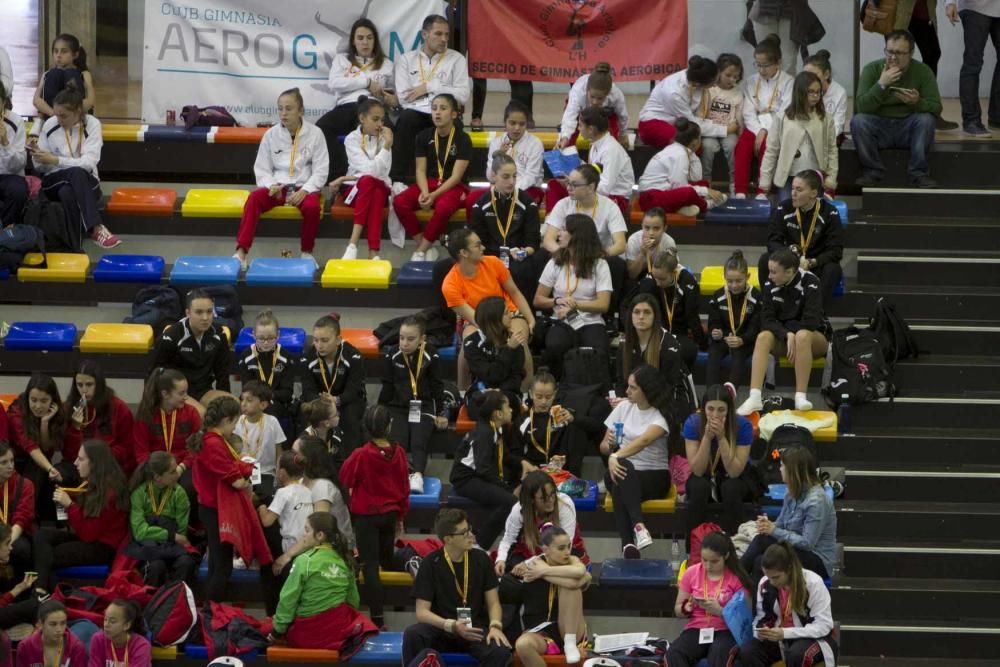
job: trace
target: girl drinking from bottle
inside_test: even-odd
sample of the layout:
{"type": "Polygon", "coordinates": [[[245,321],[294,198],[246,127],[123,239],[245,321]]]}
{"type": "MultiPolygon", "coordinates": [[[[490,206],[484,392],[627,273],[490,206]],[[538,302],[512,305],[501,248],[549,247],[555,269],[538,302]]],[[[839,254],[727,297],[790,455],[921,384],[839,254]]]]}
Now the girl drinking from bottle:
{"type": "Polygon", "coordinates": [[[99,439],[108,443],[116,460],[125,474],[130,474],[135,467],[133,437],[134,428],[132,412],[107,384],[103,371],[95,361],[85,360],[80,365],[76,373],[64,406],[69,426],[66,436],[66,445],[76,450],[83,440],[99,439]]]}

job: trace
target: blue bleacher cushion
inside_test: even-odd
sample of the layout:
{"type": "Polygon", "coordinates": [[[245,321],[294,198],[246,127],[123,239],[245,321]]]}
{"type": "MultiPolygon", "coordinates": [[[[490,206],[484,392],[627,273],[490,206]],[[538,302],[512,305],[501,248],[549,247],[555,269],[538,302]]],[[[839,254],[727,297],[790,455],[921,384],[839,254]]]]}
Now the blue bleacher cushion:
{"type": "Polygon", "coordinates": [[[77,336],[76,326],[71,323],[34,322],[15,322],[10,325],[9,331],[4,341],[6,350],[37,351],[73,351],[77,336]]]}
{"type": "MultiPolygon", "coordinates": [[[[234,569],[229,579],[229,583],[259,584],[260,580],[260,574],[258,570],[244,569],[234,569]]],[[[208,576],[207,556],[202,562],[198,570],[198,581],[206,581],[208,576]]]]}
{"type": "Polygon", "coordinates": [[[174,284],[189,285],[236,284],[239,276],[240,266],[239,260],[233,257],[207,256],[182,256],[177,258],[171,271],[170,282],[174,284]]]}
{"type": "Polygon", "coordinates": [[[766,225],[770,222],[771,209],[770,202],[766,200],[748,199],[730,199],[723,204],[705,212],[705,222],[709,224],[748,225],[766,225]]]}
{"type": "Polygon", "coordinates": [[[582,497],[572,497],[576,510],[581,511],[596,511],[597,507],[598,491],[598,483],[587,480],[588,488],[588,492],[586,496],[582,497]]]}
{"type": "Polygon", "coordinates": [[[459,653],[442,653],[441,656],[444,662],[447,667],[466,666],[475,666],[480,664],[470,655],[459,653]]]}
{"type": "Polygon", "coordinates": [[[87,579],[104,581],[109,576],[109,567],[106,565],[84,565],[58,569],[55,573],[58,579],[87,579]]]}
{"type": "Polygon", "coordinates": [[[135,283],[143,283],[160,284],[165,264],[164,257],[148,255],[105,255],[99,261],[93,272],[94,282],[135,283]]]}
{"type": "Polygon", "coordinates": [[[402,648],[402,632],[382,632],[374,636],[368,638],[362,647],[348,662],[352,664],[379,664],[398,663],[402,648]]]}
{"type": "Polygon", "coordinates": [[[848,208],[846,202],[840,199],[835,199],[830,202],[838,211],[840,215],[842,228],[848,226],[848,208]]]}
{"type": "Polygon", "coordinates": [[[836,297],[843,297],[845,293],[846,288],[845,283],[843,275],[834,289],[832,294],[836,297]]]}
{"type": "Polygon", "coordinates": [[[432,278],[434,262],[425,261],[423,262],[406,262],[401,268],[397,276],[396,280],[397,286],[416,287],[426,287],[432,285],[432,278]]]}
{"type": "Polygon", "coordinates": [[[208,132],[213,128],[206,126],[195,126],[187,130],[183,124],[182,124],[177,126],[159,125],[151,125],[145,130],[144,137],[144,142],[184,142],[207,143],[208,132]]]}
{"type": "Polygon", "coordinates": [[[0,269],[0,280],[6,280],[9,278],[10,274],[9,270],[5,269],[0,269]]]}
{"type": "Polygon", "coordinates": [[[438,348],[438,352],[440,359],[445,360],[456,360],[458,351],[455,345],[449,346],[438,348]]]}
{"type": "MultiPolygon", "coordinates": [[[[280,327],[278,341],[282,348],[292,354],[297,356],[302,354],[304,349],[306,338],[306,333],[304,329],[291,327],[280,327]]],[[[234,347],[236,354],[241,354],[247,350],[254,342],[253,327],[245,327],[240,332],[238,336],[234,347]]]]}
{"type": "Polygon", "coordinates": [[[440,506],[440,495],[442,487],[442,481],[438,478],[425,476],[423,494],[410,493],[410,508],[430,508],[435,509],[440,506]]]}
{"type": "Polygon", "coordinates": [[[257,258],[252,261],[244,279],[248,285],[271,286],[300,286],[309,287],[313,286],[316,269],[315,261],[308,259],[284,258],[257,258]]]}
{"type": "Polygon", "coordinates": [[[599,577],[599,585],[627,588],[667,588],[671,586],[674,580],[671,564],[668,560],[646,559],[630,559],[617,558],[603,560],[599,577]]]}

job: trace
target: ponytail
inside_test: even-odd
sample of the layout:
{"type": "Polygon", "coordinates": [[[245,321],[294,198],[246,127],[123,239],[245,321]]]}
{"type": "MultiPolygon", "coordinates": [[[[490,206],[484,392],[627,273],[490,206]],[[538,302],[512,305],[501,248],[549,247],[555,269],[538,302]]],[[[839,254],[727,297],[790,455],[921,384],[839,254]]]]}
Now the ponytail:
{"type": "Polygon", "coordinates": [[[131,478],[129,489],[133,492],[138,488],[148,483],[153,481],[156,476],[164,474],[168,472],[172,469],[176,468],[176,463],[170,452],[159,450],[151,453],[145,462],[137,467],[131,478]]]}
{"type": "Polygon", "coordinates": [[[324,544],[329,544],[341,557],[352,574],[357,570],[356,563],[344,537],[338,529],[333,515],[329,512],[315,512],[306,517],[315,537],[316,533],[321,533],[325,536],[324,544]]]}
{"type": "Polygon", "coordinates": [[[743,254],[742,250],[736,249],[726,261],[724,267],[724,273],[731,270],[737,271],[745,275],[749,275],[749,269],[748,264],[743,254]]]}
{"type": "Polygon", "coordinates": [[[122,598],[117,598],[112,601],[109,606],[112,605],[120,608],[124,613],[125,619],[130,625],[129,631],[143,637],[147,636],[147,630],[143,616],[137,603],[131,600],[127,600],[122,598]]]}
{"type": "Polygon", "coordinates": [[[805,614],[808,601],[808,592],[802,570],[802,565],[792,546],[785,542],[780,542],[770,546],[764,553],[761,560],[761,566],[763,570],[774,570],[782,572],[788,575],[789,585],[789,607],[801,616],[805,614]]]}
{"type": "Polygon", "coordinates": [[[177,370],[161,367],[157,367],[150,374],[145,383],[142,396],[136,412],[136,420],[152,424],[154,411],[160,407],[162,398],[162,392],[168,392],[173,391],[179,382],[186,380],[185,376],[177,370]]]}
{"type": "Polygon", "coordinates": [[[240,416],[240,403],[230,394],[213,399],[207,406],[204,414],[201,429],[187,439],[188,450],[196,454],[202,449],[205,434],[211,429],[220,426],[226,419],[235,420],[240,416]]]}
{"type": "Polygon", "coordinates": [[[363,418],[363,428],[369,440],[380,439],[388,440],[390,437],[390,429],[392,422],[392,415],[386,406],[380,404],[376,404],[366,408],[363,418]]]}
{"type": "Polygon", "coordinates": [[[747,592],[752,594],[755,589],[751,578],[741,564],[732,540],[724,533],[716,531],[707,534],[702,538],[701,549],[707,549],[723,557],[725,568],[736,576],[747,592]]]}

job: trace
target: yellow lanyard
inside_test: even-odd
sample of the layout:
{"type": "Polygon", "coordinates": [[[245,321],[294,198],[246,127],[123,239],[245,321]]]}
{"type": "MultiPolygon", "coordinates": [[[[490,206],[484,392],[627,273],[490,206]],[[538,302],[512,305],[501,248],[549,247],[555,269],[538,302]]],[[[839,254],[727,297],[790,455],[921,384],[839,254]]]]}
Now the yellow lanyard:
{"type": "Polygon", "coordinates": [[[289,177],[294,179],[295,169],[295,165],[297,150],[297,145],[302,126],[301,125],[297,128],[293,137],[290,155],[289,172],[289,177]]]}
{"type": "MultiPolygon", "coordinates": [[[[55,656],[55,660],[52,667],[61,667],[62,659],[64,653],[65,645],[65,636],[60,643],[55,656]]],[[[43,648],[43,654],[44,652],[44,646],[43,648]]],[[[43,660],[43,666],[44,664],[44,658],[43,660]]]]}
{"type": "Polygon", "coordinates": [[[8,505],[9,501],[8,494],[9,485],[8,484],[9,480],[6,482],[4,482],[3,489],[3,503],[2,514],[0,514],[0,523],[8,526],[8,505]]]}
{"type": "Polygon", "coordinates": [[[744,322],[747,309],[747,305],[749,300],[749,286],[744,294],[744,298],[738,323],[734,319],[732,296],[728,287],[725,287],[725,292],[728,309],[728,317],[732,334],[735,336],[737,332],[744,322]]]}
{"type": "Polygon", "coordinates": [[[86,491],[88,487],[88,482],[83,480],[82,484],[76,487],[65,487],[57,486],[57,490],[58,489],[70,495],[80,494],[86,491]]]}
{"type": "Polygon", "coordinates": [[[129,662],[128,653],[128,635],[126,635],[126,639],[124,655],[124,660],[120,663],[113,641],[109,637],[108,639],[111,651],[113,664],[115,666],[123,663],[124,667],[128,667],[129,662]]]}
{"type": "Polygon", "coordinates": [[[68,150],[71,158],[82,157],[83,127],[83,121],[81,121],[78,132],[77,147],[74,153],[71,140],[71,135],[68,129],[63,128],[64,133],[68,150]]]}
{"type": "Polygon", "coordinates": [[[173,410],[171,413],[171,422],[169,432],[167,429],[167,419],[165,411],[161,408],[160,410],[161,420],[161,425],[163,432],[165,451],[171,452],[176,428],[177,410],[173,410]]]}
{"type": "Polygon", "coordinates": [[[434,132],[434,142],[435,157],[438,169],[438,176],[439,180],[445,180],[445,169],[452,146],[453,141],[455,134],[455,128],[453,125],[449,133],[444,155],[444,160],[442,163],[439,147],[439,135],[436,128],[434,132]]]}
{"type": "MultiPolygon", "coordinates": [[[[590,214],[591,219],[595,221],[596,225],[596,216],[600,200],[595,195],[595,203],[593,208],[590,214]]],[[[581,208],[578,201],[575,206],[575,211],[580,214],[581,208]]]]}
{"type": "Polygon", "coordinates": [[[355,78],[359,76],[365,71],[373,67],[374,61],[373,59],[366,64],[356,69],[356,64],[352,62],[347,74],[350,78],[355,78]]]}
{"type": "Polygon", "coordinates": [[[81,425],[80,430],[82,431],[92,424],[96,419],[96,409],[89,407],[85,409],[84,421],[81,425]]]}
{"type": "Polygon", "coordinates": [[[497,219],[496,220],[497,227],[502,237],[503,244],[506,245],[508,235],[512,224],[514,212],[518,196],[518,190],[515,188],[512,194],[511,198],[505,227],[501,227],[499,210],[497,205],[496,192],[496,188],[491,188],[490,193],[492,206],[497,219]]]}
{"type": "MultiPolygon", "coordinates": [[[[425,74],[423,63],[423,54],[418,54],[418,62],[421,81],[422,85],[428,83],[429,79],[434,77],[435,72],[443,60],[447,52],[441,55],[430,71],[429,75],[425,74]]],[[[432,57],[428,57],[430,63],[432,61],[432,57]]]]}
{"type": "MultiPolygon", "coordinates": [[[[672,298],[668,298],[666,288],[660,288],[663,295],[664,306],[667,317],[668,331],[672,331],[672,324],[675,308],[676,307],[672,298]]],[[[679,277],[679,272],[675,271],[673,288],[676,294],[679,277]]]]}
{"type": "Polygon", "coordinates": [[[552,418],[550,414],[546,426],[545,444],[544,449],[540,446],[535,437],[534,432],[534,412],[533,408],[529,410],[529,434],[532,444],[539,452],[543,453],[547,461],[549,457],[552,431],[552,418]]]}
{"type": "Polygon", "coordinates": [[[422,343],[418,350],[418,356],[415,374],[411,369],[409,361],[405,353],[402,354],[403,360],[408,372],[412,393],[413,400],[418,400],[417,382],[421,371],[425,348],[425,344],[422,343]]]}
{"type": "Polygon", "coordinates": [[[580,279],[578,275],[576,275],[571,266],[567,264],[564,268],[565,273],[566,291],[564,296],[571,297],[579,287],[580,279]],[[575,279],[572,289],[570,287],[570,273],[572,272],[575,279]]]}
{"type": "Polygon", "coordinates": [[[547,612],[546,621],[551,622],[552,618],[552,612],[556,595],[556,586],[550,583],[549,587],[548,600],[548,608],[547,612]]]}
{"type": "MultiPolygon", "coordinates": [[[[707,570],[703,565],[703,589],[702,593],[704,598],[716,601],[717,602],[721,594],[722,589],[724,582],[725,576],[723,573],[723,578],[720,580],[714,596],[709,596],[709,582],[707,570]]],[[[710,617],[713,615],[706,610],[705,609],[706,617],[710,617]]]]}
{"type": "MultiPolygon", "coordinates": [[[[708,114],[708,96],[703,88],[701,91],[701,97],[697,114],[700,118],[707,118],[708,114]]],[[[688,84],[689,103],[689,107],[693,107],[693,101],[695,86],[688,84]]]]}
{"type": "Polygon", "coordinates": [[[159,503],[156,502],[154,484],[149,481],[147,488],[152,509],[155,516],[160,516],[162,513],[172,493],[172,486],[165,489],[159,503]]]}
{"type": "Polygon", "coordinates": [[[327,393],[332,393],[332,387],[335,385],[337,376],[339,372],[339,368],[342,357],[342,346],[338,351],[336,361],[331,380],[327,381],[326,361],[322,357],[316,356],[319,362],[322,380],[327,393]]]}
{"type": "Polygon", "coordinates": [[[803,233],[803,228],[801,216],[801,209],[796,208],[795,213],[800,235],[800,248],[801,256],[805,257],[808,248],[811,242],[815,229],[818,217],[820,206],[819,199],[814,203],[814,209],[809,229],[807,234],[803,233]]]}
{"type": "Polygon", "coordinates": [[[238,462],[242,462],[242,458],[239,452],[238,453],[231,443],[220,434],[217,434],[222,438],[226,445],[229,452],[234,460],[238,462]]]}
{"type": "MultiPolygon", "coordinates": [[[[372,157],[368,152],[366,147],[368,136],[362,133],[361,138],[360,146],[362,151],[367,158],[371,159],[372,157]]],[[[375,150],[373,155],[377,155],[381,149],[381,138],[376,136],[375,141],[375,150]]]]}
{"type": "Polygon", "coordinates": [[[249,438],[249,426],[252,425],[258,428],[256,443],[251,455],[255,460],[258,459],[262,444],[265,428],[265,417],[262,415],[258,422],[250,422],[244,414],[240,417],[244,424],[244,432],[247,436],[245,443],[249,438]]]}
{"type": "Polygon", "coordinates": [[[457,575],[454,566],[446,549],[444,553],[447,564],[453,575],[457,591],[462,600],[462,605],[467,606],[467,596],[469,588],[469,555],[467,552],[464,558],[464,585],[459,584],[457,575]]]}
{"type": "Polygon", "coordinates": [[[494,440],[497,447],[498,469],[498,474],[501,481],[504,479],[504,468],[503,464],[504,454],[504,446],[501,429],[500,431],[491,423],[491,427],[493,428],[494,440]]]}
{"type": "MultiPolygon", "coordinates": [[[[767,108],[761,113],[770,113],[777,96],[779,87],[780,72],[775,76],[774,85],[774,89],[770,97],[767,108]]],[[[754,98],[758,105],[760,104],[759,93],[763,78],[759,76],[758,77],[755,88],[754,98]]]]}
{"type": "Polygon", "coordinates": [[[510,148],[510,152],[509,154],[512,159],[516,159],[516,142],[512,140],[508,133],[507,138],[511,144],[510,148]]]}
{"type": "Polygon", "coordinates": [[[254,358],[257,362],[258,373],[261,381],[266,383],[268,386],[272,386],[277,358],[280,348],[280,344],[277,344],[275,350],[272,351],[272,366],[269,374],[266,378],[263,370],[260,356],[259,355],[256,344],[251,346],[254,358]]]}

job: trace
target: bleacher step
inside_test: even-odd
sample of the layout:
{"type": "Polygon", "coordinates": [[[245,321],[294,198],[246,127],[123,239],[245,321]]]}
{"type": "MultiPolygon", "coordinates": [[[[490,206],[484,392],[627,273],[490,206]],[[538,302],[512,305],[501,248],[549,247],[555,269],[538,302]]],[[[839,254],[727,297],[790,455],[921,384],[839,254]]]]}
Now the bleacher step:
{"type": "Polygon", "coordinates": [[[996,618],[977,621],[945,621],[923,624],[901,617],[877,620],[844,617],[837,620],[841,623],[842,651],[855,655],[935,658],[951,660],[955,658],[976,659],[994,659],[997,654],[995,648],[1000,642],[1000,626],[996,618]]]}
{"type": "Polygon", "coordinates": [[[957,462],[973,461],[980,465],[1000,465],[1000,447],[995,446],[1000,439],[1000,428],[972,428],[946,419],[937,426],[917,426],[913,424],[898,426],[860,426],[855,422],[853,434],[841,434],[836,443],[818,443],[820,459],[825,465],[837,465],[848,466],[857,463],[864,465],[883,465],[904,461],[914,466],[951,465],[957,462]]]}
{"type": "MultiPolygon", "coordinates": [[[[863,196],[863,210],[870,215],[927,216],[959,218],[966,217],[979,217],[986,211],[995,211],[1000,209],[1000,192],[995,187],[983,189],[974,189],[976,185],[971,184],[965,188],[950,188],[944,187],[933,189],[887,187],[865,188],[863,196]]],[[[995,167],[991,172],[995,180],[995,167]]]]}
{"type": "Polygon", "coordinates": [[[997,490],[1000,483],[1000,466],[965,465],[961,464],[934,469],[915,470],[910,462],[896,465],[867,465],[847,468],[845,501],[896,501],[917,498],[931,494],[936,498],[965,503],[991,503],[997,501],[997,490]]]}
{"type": "MultiPolygon", "coordinates": [[[[891,529],[891,537],[895,540],[961,540],[973,535],[990,536],[1000,535],[1000,503],[971,503],[911,500],[903,501],[845,500],[836,504],[838,524],[837,529],[838,540],[847,542],[855,538],[875,539],[887,536],[887,529],[891,529]]],[[[925,497],[938,497],[927,492],[925,497]]]]}
{"type": "Polygon", "coordinates": [[[904,395],[893,400],[883,399],[852,408],[852,424],[855,429],[879,427],[883,428],[912,426],[918,424],[943,424],[955,425],[959,428],[1000,428],[1000,395],[995,391],[977,392],[919,396],[904,395]]]}
{"type": "Polygon", "coordinates": [[[958,351],[966,355],[991,355],[997,352],[997,342],[1000,338],[1000,326],[996,323],[969,321],[933,322],[908,320],[912,331],[922,350],[947,353],[951,351],[958,351]]]}
{"type": "Polygon", "coordinates": [[[858,282],[875,284],[896,282],[903,275],[910,285],[988,286],[1000,286],[1000,257],[987,255],[983,250],[965,255],[953,252],[941,254],[917,253],[907,251],[903,253],[882,252],[878,253],[860,252],[857,257],[857,278],[858,282]]]}
{"type": "Polygon", "coordinates": [[[920,621],[993,619],[997,617],[1000,603],[1000,583],[996,578],[983,580],[901,578],[836,577],[834,582],[833,605],[837,617],[871,617],[876,610],[879,616],[903,616],[920,621]]]}
{"type": "MultiPolygon", "coordinates": [[[[955,540],[949,541],[936,537],[923,541],[908,540],[896,536],[891,524],[884,524],[883,533],[890,529],[891,533],[868,539],[854,538],[844,538],[845,561],[842,573],[848,576],[917,578],[922,579],[966,579],[977,580],[996,579],[996,574],[1000,569],[1000,541],[972,540],[955,540]]],[[[987,535],[976,530],[972,535],[987,535]]]]}
{"type": "Polygon", "coordinates": [[[851,219],[846,231],[845,246],[864,250],[904,251],[910,249],[934,249],[940,251],[957,251],[961,252],[978,249],[992,249],[1000,247],[1000,221],[994,218],[972,217],[955,218],[951,217],[940,218],[891,215],[872,215],[866,210],[851,212],[851,219]]]}

